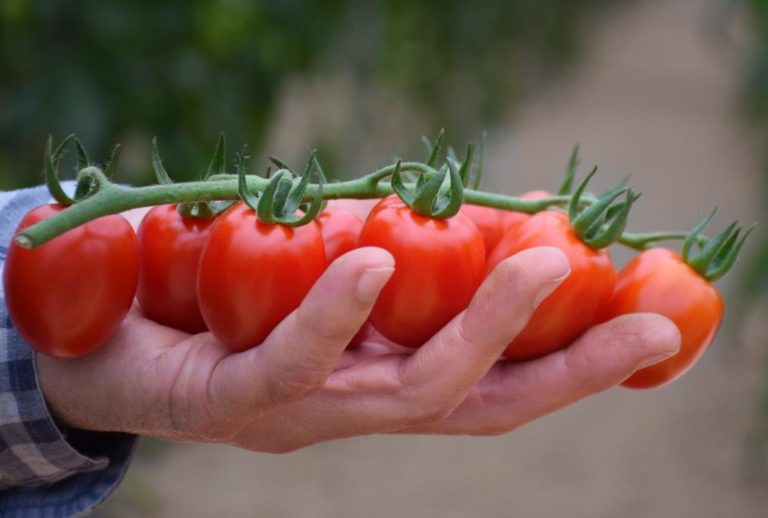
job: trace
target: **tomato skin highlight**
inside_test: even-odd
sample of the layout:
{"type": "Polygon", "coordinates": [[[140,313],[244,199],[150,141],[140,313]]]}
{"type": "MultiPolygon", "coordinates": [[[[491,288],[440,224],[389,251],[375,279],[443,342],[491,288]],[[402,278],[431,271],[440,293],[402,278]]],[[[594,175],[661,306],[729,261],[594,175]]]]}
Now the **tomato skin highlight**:
{"type": "Polygon", "coordinates": [[[531,319],[523,330],[509,345],[504,353],[507,358],[518,360],[528,360],[537,358],[566,347],[588,329],[595,319],[597,311],[611,295],[616,282],[616,270],[607,250],[594,250],[582,242],[570,226],[567,215],[552,211],[545,211],[533,215],[524,222],[504,235],[488,260],[488,274],[504,259],[526,249],[542,246],[551,246],[560,249],[568,257],[571,273],[535,310],[531,319]]]}
{"type": "Polygon", "coordinates": [[[213,335],[232,351],[242,351],[261,344],[271,331],[298,306],[327,265],[321,233],[316,221],[300,227],[291,227],[279,224],[267,224],[259,221],[254,211],[240,201],[218,217],[201,256],[197,286],[198,299],[204,320],[213,335]]]}
{"type": "Polygon", "coordinates": [[[323,239],[328,263],[330,263],[340,256],[356,248],[358,239],[364,223],[352,212],[339,207],[327,206],[317,219],[323,239]]]}
{"type": "MultiPolygon", "coordinates": [[[[12,242],[9,248],[4,271],[4,293],[11,320],[21,336],[30,346],[49,356],[60,358],[74,358],[88,354],[104,344],[116,331],[130,309],[136,292],[139,265],[136,236],[129,222],[120,215],[109,215],[93,220],[73,229],[34,249],[25,249],[12,242]]],[[[63,206],[55,204],[40,206],[27,213],[18,226],[16,233],[63,210],[63,206]]]]}
{"type": "Polygon", "coordinates": [[[461,212],[449,219],[429,218],[414,212],[395,196],[385,198],[372,210],[363,227],[358,245],[379,247],[387,250],[395,257],[395,272],[383,289],[371,313],[370,320],[376,329],[389,339],[403,346],[417,347],[423,344],[467,306],[483,279],[485,266],[485,251],[482,236],[470,219],[461,212]]]}
{"type": "Polygon", "coordinates": [[[640,389],[655,388],[671,382],[683,375],[700,359],[715,337],[723,318],[724,306],[722,296],[715,287],[686,264],[678,253],[662,248],[656,248],[642,252],[631,261],[619,272],[617,285],[598,321],[603,322],[620,315],[642,312],[658,313],[672,320],[679,329],[682,341],[680,351],[674,356],[657,364],[639,370],[621,384],[626,387],[640,389]]]}
{"type": "Polygon", "coordinates": [[[156,206],[146,214],[139,228],[138,237],[140,268],[137,298],[146,316],[158,323],[190,333],[198,333],[208,330],[198,305],[196,286],[200,257],[215,219],[206,219],[180,216],[176,204],[156,206]]]}

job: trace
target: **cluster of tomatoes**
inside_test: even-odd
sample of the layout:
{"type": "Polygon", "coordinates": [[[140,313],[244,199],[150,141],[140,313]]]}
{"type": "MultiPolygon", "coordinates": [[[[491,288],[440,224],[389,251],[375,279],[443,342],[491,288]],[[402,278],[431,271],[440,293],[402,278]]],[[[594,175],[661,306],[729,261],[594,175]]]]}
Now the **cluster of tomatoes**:
{"type": "MultiPolygon", "coordinates": [[[[124,217],[114,214],[89,221],[32,250],[11,244],[4,271],[5,295],[11,317],[22,337],[40,352],[61,358],[85,356],[114,335],[136,298],[146,316],[162,324],[192,333],[209,330],[232,351],[242,351],[261,343],[274,327],[296,307],[333,259],[356,247],[375,246],[388,250],[395,257],[396,271],[384,288],[370,316],[371,323],[386,337],[404,346],[418,347],[466,307],[482,281],[501,261],[527,248],[552,245],[566,253],[572,269],[568,278],[538,307],[529,323],[504,352],[507,358],[520,361],[537,358],[567,346],[592,326],[619,315],[638,312],[658,312],[673,320],[682,333],[682,349],[676,356],[636,373],[623,384],[638,388],[656,387],[675,379],[693,365],[712,340],[722,319],[723,303],[719,292],[678,254],[662,247],[643,251],[618,273],[606,248],[589,247],[574,230],[567,214],[553,208],[533,215],[465,204],[455,216],[441,219],[422,215],[394,195],[381,199],[364,222],[343,208],[327,206],[316,220],[299,227],[261,222],[252,208],[240,201],[212,219],[182,216],[175,205],[155,206],[143,219],[137,235],[124,217]]],[[[60,205],[46,205],[29,212],[16,232],[65,209],[60,205]]],[[[548,197],[548,192],[532,192],[524,198],[548,197]]]]}

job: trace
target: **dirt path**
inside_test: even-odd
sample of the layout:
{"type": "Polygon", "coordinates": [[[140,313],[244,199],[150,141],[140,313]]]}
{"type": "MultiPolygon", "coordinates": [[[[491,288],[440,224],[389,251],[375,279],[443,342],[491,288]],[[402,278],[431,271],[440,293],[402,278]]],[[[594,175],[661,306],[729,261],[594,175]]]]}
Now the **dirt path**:
{"type": "MultiPolygon", "coordinates": [[[[647,393],[613,390],[498,439],[372,437],[327,444],[286,456],[257,455],[219,446],[173,446],[157,459],[138,458],[113,503],[103,509],[103,514],[201,517],[220,516],[371,518],[412,517],[646,517],[764,517],[768,506],[768,489],[745,485],[740,466],[744,436],[753,410],[751,401],[760,375],[759,353],[738,348],[738,333],[723,333],[718,344],[693,373],[667,389],[647,393]]],[[[508,127],[493,130],[488,153],[491,170],[541,172],[539,176],[494,177],[490,186],[512,191],[555,184],[574,140],[581,142],[586,164],[598,161],[608,183],[632,172],[634,186],[648,194],[635,213],[633,228],[665,228],[667,220],[689,226],[707,208],[719,203],[723,215],[749,218],[757,216],[756,158],[733,111],[738,75],[729,69],[703,31],[706,2],[694,0],[652,0],[618,10],[596,33],[583,64],[559,85],[538,95],[508,127]]]]}

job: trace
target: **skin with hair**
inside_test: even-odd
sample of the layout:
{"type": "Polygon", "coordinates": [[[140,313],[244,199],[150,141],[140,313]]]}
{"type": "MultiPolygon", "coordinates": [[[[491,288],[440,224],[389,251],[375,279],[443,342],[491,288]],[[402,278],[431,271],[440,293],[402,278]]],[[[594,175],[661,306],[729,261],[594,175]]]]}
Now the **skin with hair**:
{"type": "Polygon", "coordinates": [[[90,356],[64,361],[38,355],[39,378],[50,408],[64,425],[91,430],[130,432],[175,441],[220,442],[256,451],[282,453],[330,440],[375,433],[495,435],[506,433],[539,417],[619,384],[640,368],[662,361],[679,351],[680,339],[676,326],[666,318],[652,314],[626,315],[592,328],[566,348],[530,362],[499,361],[503,350],[525,326],[536,307],[569,275],[569,264],[562,251],[547,247],[526,250],[501,262],[487,277],[468,307],[415,351],[391,343],[365,324],[379,293],[397,267],[391,255],[382,249],[368,247],[351,251],[333,262],[302,302],[258,347],[239,353],[230,352],[209,333],[192,335],[154,323],[135,307],[110,342],[90,356]],[[359,347],[346,349],[354,338],[359,347]]]}

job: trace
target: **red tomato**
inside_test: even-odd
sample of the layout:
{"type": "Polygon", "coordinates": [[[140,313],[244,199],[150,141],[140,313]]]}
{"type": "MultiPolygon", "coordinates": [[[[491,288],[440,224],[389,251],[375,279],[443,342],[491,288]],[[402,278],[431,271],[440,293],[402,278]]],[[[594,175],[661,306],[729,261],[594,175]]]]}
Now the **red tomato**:
{"type": "Polygon", "coordinates": [[[327,259],[329,263],[345,253],[350,251],[356,247],[358,238],[363,225],[362,221],[354,214],[348,210],[328,205],[317,219],[323,238],[327,259]]]}
{"type": "MultiPolygon", "coordinates": [[[[470,204],[463,204],[461,211],[466,215],[475,223],[483,238],[487,255],[490,255],[504,233],[528,219],[530,215],[526,213],[506,210],[470,204]]],[[[545,191],[532,191],[522,195],[521,198],[526,199],[539,199],[553,196],[545,191]]]]}
{"type": "MultiPolygon", "coordinates": [[[[10,316],[21,337],[30,345],[39,351],[53,357],[70,358],[82,356],[98,348],[113,335],[130,309],[136,290],[138,274],[138,253],[135,233],[126,219],[117,214],[96,219],[73,229],[34,249],[25,249],[13,242],[10,246],[5,264],[4,277],[5,296],[10,316]]],[[[59,205],[44,205],[29,212],[22,220],[16,233],[65,209],[59,205]]]]}
{"type": "Polygon", "coordinates": [[[596,251],[583,243],[572,229],[566,214],[558,212],[545,211],[533,215],[517,227],[506,233],[490,256],[488,262],[488,274],[503,260],[523,250],[540,246],[552,246],[562,250],[569,259],[571,272],[567,279],[537,308],[527,326],[508,346],[504,356],[517,360],[525,360],[537,358],[567,346],[587,329],[594,320],[597,310],[606,299],[610,297],[616,282],[616,271],[607,250],[596,251]]]}
{"type": "Polygon", "coordinates": [[[496,245],[504,232],[504,228],[507,215],[518,214],[513,212],[490,207],[468,204],[464,204],[461,209],[461,212],[471,219],[476,226],[483,239],[486,252],[490,253],[496,245]]]}
{"type": "Polygon", "coordinates": [[[485,251],[481,234],[469,218],[461,212],[450,219],[429,218],[414,212],[401,201],[391,196],[382,200],[371,212],[365,223],[359,239],[359,246],[376,246],[388,250],[395,257],[395,272],[382,291],[369,319],[380,333],[401,345],[418,348],[467,306],[483,278],[485,259],[485,251]]]}
{"type": "MultiPolygon", "coordinates": [[[[514,211],[502,211],[502,226],[499,238],[509,231],[531,218],[532,214],[514,211]]],[[[554,196],[552,193],[541,190],[535,190],[522,194],[520,198],[527,199],[539,199],[548,198],[554,196]]],[[[488,252],[490,256],[492,250],[488,252]]]]}
{"type": "Polygon", "coordinates": [[[670,318],[680,330],[682,340],[680,352],[668,359],[638,371],[624,382],[624,386],[634,388],[653,388],[669,383],[682,375],[696,363],[711,343],[721,323],[724,309],[722,297],[715,287],[686,264],[679,254],[667,249],[658,248],[645,251],[638,255],[619,272],[616,289],[606,305],[607,310],[600,316],[599,321],[605,321],[620,315],[641,312],[654,312],[670,318]]]}
{"type": "Polygon", "coordinates": [[[176,205],[162,205],[154,208],[146,214],[140,226],[138,234],[140,270],[137,298],[146,316],[158,323],[191,333],[198,333],[207,330],[198,306],[196,284],[200,256],[208,238],[213,219],[185,218],[180,215],[176,205]]]}
{"type": "Polygon", "coordinates": [[[242,351],[260,344],[277,325],[297,307],[326,267],[325,251],[319,227],[315,221],[300,227],[264,223],[258,220],[254,211],[241,202],[236,204],[218,217],[202,254],[199,269],[197,291],[201,312],[210,331],[225,345],[233,351],[242,351]]]}

